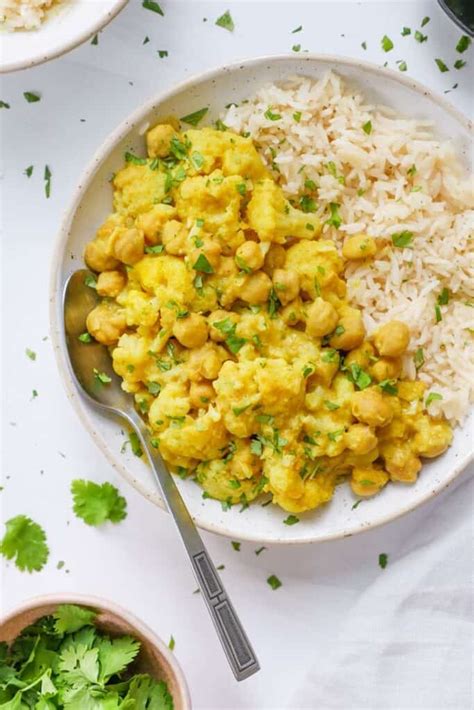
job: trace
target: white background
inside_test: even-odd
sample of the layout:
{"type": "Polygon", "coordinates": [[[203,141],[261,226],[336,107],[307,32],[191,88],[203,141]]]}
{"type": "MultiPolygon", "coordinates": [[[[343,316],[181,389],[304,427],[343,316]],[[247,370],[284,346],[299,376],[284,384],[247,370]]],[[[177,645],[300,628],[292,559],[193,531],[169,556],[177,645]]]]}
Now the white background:
{"type": "Polygon", "coordinates": [[[396,68],[396,59],[406,60],[409,74],[441,93],[460,83],[447,97],[462,111],[472,113],[472,48],[462,56],[469,64],[460,71],[452,69],[459,32],[434,2],[199,2],[162,0],[165,18],[142,9],[139,0],[133,1],[100,35],[97,47],[88,43],[63,58],[2,79],[0,97],[12,107],[2,110],[2,208],[3,490],[0,494],[3,521],[17,514],[29,515],[46,529],[51,553],[43,572],[28,575],[5,563],[2,570],[0,604],[3,612],[32,595],[63,591],[89,593],[112,599],[136,613],[167,641],[172,633],[176,641],[175,651],[188,680],[195,708],[219,710],[225,708],[304,708],[466,710],[472,705],[471,672],[470,590],[472,579],[472,483],[467,470],[446,493],[400,521],[353,538],[315,546],[269,549],[256,557],[254,545],[245,542],[237,553],[227,539],[203,535],[216,564],[224,564],[223,578],[258,653],[263,671],[241,684],[234,682],[215,636],[169,518],[118,479],[80,425],[62,390],[48,336],[48,287],[50,255],[60,219],[86,162],[110,131],[144,100],[191,74],[239,58],[290,51],[295,43],[308,50],[359,57],[396,68]],[[128,517],[124,522],[95,529],[86,526],[71,513],[70,481],[76,477],[115,483],[128,500],[128,517]],[[228,8],[237,26],[233,34],[215,26],[213,21],[228,8]],[[51,199],[45,199],[43,181],[45,163],[53,171],[51,199]],[[422,30],[430,39],[421,45],[412,37],[425,15],[432,19],[422,30]],[[380,50],[380,40],[385,33],[396,43],[389,55],[380,50]],[[39,91],[43,100],[29,105],[22,96],[24,91],[39,91]],[[264,580],[273,572],[284,585],[273,592],[264,580]],[[438,56],[452,67],[442,75],[433,61],[438,56]],[[377,565],[381,551],[390,555],[385,571],[377,565]],[[27,346],[38,354],[34,363],[25,356],[27,346]],[[411,37],[400,37],[402,26],[412,27],[411,37]],[[22,171],[34,164],[34,174],[29,180],[22,171]],[[168,58],[158,59],[158,49],[170,52],[168,58]],[[290,34],[301,23],[303,32],[290,34]]]}

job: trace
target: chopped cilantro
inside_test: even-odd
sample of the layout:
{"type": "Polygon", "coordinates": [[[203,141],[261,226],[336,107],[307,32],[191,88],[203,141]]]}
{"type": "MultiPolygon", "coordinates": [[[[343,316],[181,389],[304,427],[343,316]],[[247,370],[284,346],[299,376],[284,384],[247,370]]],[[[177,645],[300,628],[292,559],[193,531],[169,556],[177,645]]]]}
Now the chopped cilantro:
{"type": "Polygon", "coordinates": [[[363,124],[362,127],[363,131],[368,135],[370,135],[372,131],[372,124],[370,120],[363,124]]]}
{"type": "Polygon", "coordinates": [[[416,370],[420,369],[423,365],[425,361],[424,358],[424,354],[423,350],[420,346],[415,352],[414,357],[414,361],[416,370]]]}
{"type": "Polygon", "coordinates": [[[193,266],[193,269],[196,271],[208,274],[214,273],[214,269],[203,252],[198,257],[196,261],[193,266]]]}
{"type": "Polygon", "coordinates": [[[158,3],[153,0],[143,0],[142,5],[142,7],[146,9],[154,12],[164,17],[164,13],[162,9],[158,3]]]}
{"type": "Polygon", "coordinates": [[[444,397],[440,394],[435,392],[430,392],[427,397],[425,404],[427,408],[433,401],[444,399],[442,398],[444,397]]]}
{"type": "Polygon", "coordinates": [[[416,165],[413,164],[407,171],[407,174],[411,176],[413,176],[416,174],[417,170],[416,165]]]}
{"type": "Polygon", "coordinates": [[[388,559],[388,555],[385,553],[380,553],[378,559],[379,566],[383,569],[385,569],[387,565],[388,559]]]}
{"type": "Polygon", "coordinates": [[[236,551],[240,551],[241,547],[241,543],[236,541],[231,541],[231,544],[234,550],[236,551]]]}
{"type": "Polygon", "coordinates": [[[262,455],[263,451],[263,445],[262,441],[258,438],[253,438],[252,440],[251,438],[250,449],[251,453],[259,457],[262,455]]]}
{"type": "Polygon", "coordinates": [[[287,518],[282,522],[285,524],[289,526],[291,526],[300,522],[300,519],[296,516],[292,514],[291,514],[287,516],[287,518]]]}
{"type": "Polygon", "coordinates": [[[362,390],[366,388],[371,384],[372,380],[371,376],[366,372],[356,363],[351,363],[348,369],[350,376],[350,378],[359,389],[362,390]]]}
{"type": "Polygon", "coordinates": [[[342,435],[343,434],[345,430],[344,429],[340,429],[332,432],[328,432],[327,436],[331,441],[336,442],[338,437],[342,435]]]}
{"type": "Polygon", "coordinates": [[[299,26],[292,30],[291,33],[294,34],[300,32],[303,28],[302,24],[301,26],[300,24],[299,26]]]}
{"type": "Polygon", "coordinates": [[[449,69],[448,67],[443,60],[439,58],[435,58],[435,61],[441,73],[444,73],[449,71],[449,69]]]}
{"type": "Polygon", "coordinates": [[[24,173],[28,178],[32,176],[34,168],[34,167],[32,164],[25,169],[24,173]]]}
{"type": "Polygon", "coordinates": [[[300,199],[300,207],[303,212],[308,213],[312,213],[316,211],[317,205],[313,197],[307,195],[303,195],[300,199]]]}
{"type": "Polygon", "coordinates": [[[333,226],[337,229],[342,223],[342,219],[339,213],[339,209],[340,205],[337,203],[332,203],[332,201],[329,205],[330,212],[330,216],[328,220],[324,223],[333,226]]]}
{"type": "Polygon", "coordinates": [[[439,323],[442,319],[441,309],[440,308],[438,304],[436,304],[435,307],[435,319],[436,323],[439,323]]]}
{"type": "Polygon", "coordinates": [[[10,104],[2,100],[0,100],[0,108],[10,109],[10,104]]]}
{"type": "Polygon", "coordinates": [[[237,336],[232,334],[227,337],[225,342],[230,351],[234,354],[237,354],[245,343],[247,342],[246,339],[237,336]]]}
{"type": "Polygon", "coordinates": [[[398,67],[399,71],[403,72],[407,71],[407,64],[405,61],[401,61],[398,63],[398,67]]]}
{"type": "Polygon", "coordinates": [[[83,343],[91,343],[93,339],[89,332],[84,332],[78,336],[78,340],[83,343]]]}
{"type": "Polygon", "coordinates": [[[125,151],[124,158],[127,163],[131,163],[137,165],[146,165],[147,161],[145,158],[141,158],[135,155],[129,151],[125,151]]]}
{"type": "Polygon", "coordinates": [[[173,137],[170,142],[170,151],[175,158],[179,160],[186,159],[188,152],[188,146],[184,143],[182,143],[177,137],[173,137]]]}
{"type": "Polygon", "coordinates": [[[37,356],[35,352],[29,348],[26,348],[25,351],[26,356],[30,359],[30,360],[35,361],[37,356]]]}
{"type": "Polygon", "coordinates": [[[424,17],[421,23],[421,27],[424,27],[430,21],[430,17],[426,16],[427,17],[424,17]]]}
{"type": "Polygon", "coordinates": [[[457,59],[454,64],[454,68],[458,70],[464,67],[466,63],[466,62],[460,59],[457,59]]]}
{"type": "Polygon", "coordinates": [[[241,488],[241,483],[239,480],[235,479],[231,479],[230,481],[229,479],[229,485],[232,489],[236,489],[241,488]]]}
{"type": "Polygon", "coordinates": [[[464,53],[469,47],[471,43],[471,38],[466,35],[463,35],[459,40],[456,46],[456,51],[459,53],[464,53]]]}
{"type": "Polygon", "coordinates": [[[234,22],[231,15],[229,11],[227,11],[222,15],[215,21],[215,25],[225,29],[229,31],[229,32],[233,32],[235,28],[234,22]]]}
{"type": "Polygon", "coordinates": [[[272,574],[267,578],[267,582],[272,589],[273,590],[275,590],[282,586],[282,582],[278,579],[278,577],[272,574]]]}
{"type": "Polygon", "coordinates": [[[35,571],[40,571],[44,566],[48,558],[49,550],[47,545],[45,532],[39,525],[28,517],[23,515],[18,515],[5,522],[6,531],[0,542],[0,552],[7,560],[13,560],[18,569],[22,571],[26,570],[30,572],[35,571]]]}
{"type": "Polygon", "coordinates": [[[93,371],[93,372],[95,380],[102,385],[110,384],[112,381],[111,377],[106,374],[106,373],[98,371],[95,367],[93,371]]]}
{"type": "Polygon", "coordinates": [[[252,270],[248,265],[244,259],[236,255],[235,259],[236,263],[240,267],[238,268],[246,274],[251,274],[252,270]]]}
{"type": "Polygon", "coordinates": [[[245,196],[247,192],[247,188],[245,183],[243,182],[238,184],[237,183],[236,188],[237,192],[242,196],[245,196]]]}
{"type": "Polygon", "coordinates": [[[334,411],[340,408],[340,405],[337,404],[327,400],[326,401],[325,399],[324,404],[328,410],[333,411],[334,411]]]}
{"type": "Polygon", "coordinates": [[[360,504],[362,501],[362,499],[359,499],[352,505],[351,510],[353,510],[357,508],[360,504]]]}
{"type": "Polygon", "coordinates": [[[239,416],[248,409],[250,405],[244,405],[246,406],[234,407],[233,406],[232,410],[235,416],[239,416]]]}
{"type": "Polygon", "coordinates": [[[261,553],[267,549],[265,546],[263,546],[255,550],[255,555],[259,556],[261,553]]]}
{"type": "Polygon", "coordinates": [[[142,44],[146,44],[150,42],[150,40],[148,36],[145,36],[145,37],[142,44]]]}
{"type": "Polygon", "coordinates": [[[168,53],[169,54],[167,50],[157,50],[157,51],[159,58],[164,58],[168,57],[168,53]]]}
{"type": "Polygon", "coordinates": [[[397,395],[398,391],[396,384],[396,380],[392,379],[387,379],[380,382],[379,386],[385,393],[393,396],[397,395]]]}
{"type": "Polygon", "coordinates": [[[449,301],[449,290],[445,287],[444,287],[439,295],[437,299],[437,303],[440,305],[447,305],[449,301]]]}
{"type": "Polygon", "coordinates": [[[207,113],[209,109],[208,107],[204,107],[192,113],[186,115],[180,118],[181,121],[188,124],[193,126],[197,126],[207,113]]]}
{"type": "Polygon", "coordinates": [[[45,186],[44,184],[46,198],[49,198],[51,193],[51,180],[52,174],[49,167],[46,165],[44,169],[44,176],[45,186]]]}
{"type": "Polygon", "coordinates": [[[413,233],[406,230],[399,233],[392,234],[392,242],[395,247],[399,248],[403,248],[410,247],[413,239],[413,233]]]}
{"type": "Polygon", "coordinates": [[[297,53],[301,51],[301,44],[296,44],[292,46],[292,51],[297,53]]]}
{"type": "Polygon", "coordinates": [[[277,312],[281,305],[281,303],[276,293],[276,291],[273,287],[270,292],[268,304],[268,312],[271,319],[276,318],[277,312]]]}
{"type": "Polygon", "coordinates": [[[41,96],[39,94],[32,92],[27,91],[27,92],[22,93],[27,102],[30,103],[38,102],[41,100],[41,96]]]}
{"type": "Polygon", "coordinates": [[[272,415],[268,414],[260,414],[255,417],[255,418],[258,423],[265,424],[273,424],[274,418],[272,415]]]}
{"type": "Polygon", "coordinates": [[[420,43],[426,42],[428,38],[427,35],[423,35],[420,31],[416,30],[414,36],[416,41],[420,43]]]}
{"type": "Polygon", "coordinates": [[[165,248],[163,244],[159,244],[159,245],[150,246],[146,246],[144,250],[145,253],[150,254],[159,254],[163,252],[165,248]]]}
{"type": "Polygon", "coordinates": [[[394,46],[394,45],[391,39],[386,35],[385,34],[381,41],[381,47],[384,52],[388,52],[392,50],[394,46]]]}
{"type": "Polygon", "coordinates": [[[148,382],[146,386],[148,391],[151,395],[156,396],[160,393],[161,389],[161,385],[159,383],[155,382],[148,382]]]}
{"type": "Polygon", "coordinates": [[[266,111],[264,113],[265,118],[272,121],[276,121],[281,119],[282,118],[281,114],[275,113],[272,111],[271,107],[268,107],[266,111]]]}
{"type": "Polygon", "coordinates": [[[174,650],[175,646],[175,640],[173,636],[171,634],[168,644],[168,648],[172,651],[174,650]]]}
{"type": "Polygon", "coordinates": [[[364,41],[361,43],[361,47],[365,50],[367,50],[367,43],[368,42],[364,41]]]}
{"type": "Polygon", "coordinates": [[[401,34],[402,36],[406,36],[411,34],[411,29],[408,27],[403,27],[401,34]]]}
{"type": "Polygon", "coordinates": [[[96,289],[97,287],[97,281],[95,277],[91,274],[86,274],[84,281],[84,285],[88,286],[90,288],[96,289]]]}
{"type": "Polygon", "coordinates": [[[91,45],[96,46],[97,46],[99,42],[98,36],[97,32],[93,37],[91,41],[91,45]]]}

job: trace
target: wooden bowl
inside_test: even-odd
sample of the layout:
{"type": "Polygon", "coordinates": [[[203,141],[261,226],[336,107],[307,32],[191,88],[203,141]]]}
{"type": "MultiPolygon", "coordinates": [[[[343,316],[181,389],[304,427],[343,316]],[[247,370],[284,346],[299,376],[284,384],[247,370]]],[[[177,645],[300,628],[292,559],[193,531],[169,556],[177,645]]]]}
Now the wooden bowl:
{"type": "Polygon", "coordinates": [[[174,702],[174,710],[191,710],[191,702],[188,688],[181,669],[174,656],[165,644],[152,630],[136,617],[113,602],[91,596],[71,594],[36,596],[17,607],[0,619],[0,640],[10,643],[28,626],[41,617],[54,613],[60,604],[74,604],[90,608],[97,612],[95,623],[98,628],[114,637],[126,634],[133,636],[141,642],[141,649],[134,663],[134,671],[147,673],[156,679],[165,681],[174,702]]]}

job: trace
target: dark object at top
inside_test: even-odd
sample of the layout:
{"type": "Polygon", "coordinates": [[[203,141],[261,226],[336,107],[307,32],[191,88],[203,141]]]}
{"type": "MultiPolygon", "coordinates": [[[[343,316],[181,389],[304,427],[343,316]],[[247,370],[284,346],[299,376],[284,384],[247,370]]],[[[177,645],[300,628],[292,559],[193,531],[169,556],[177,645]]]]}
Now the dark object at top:
{"type": "Polygon", "coordinates": [[[441,6],[454,22],[470,36],[474,38],[474,2],[471,0],[438,0],[441,6]]]}

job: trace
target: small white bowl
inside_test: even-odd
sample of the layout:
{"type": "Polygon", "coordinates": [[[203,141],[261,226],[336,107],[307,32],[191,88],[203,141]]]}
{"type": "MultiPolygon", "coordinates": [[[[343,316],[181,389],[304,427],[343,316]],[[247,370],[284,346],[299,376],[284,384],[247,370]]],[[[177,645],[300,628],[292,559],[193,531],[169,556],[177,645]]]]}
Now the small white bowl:
{"type": "Polygon", "coordinates": [[[132,614],[113,602],[92,596],[63,593],[35,597],[16,607],[0,619],[0,642],[10,643],[28,626],[41,617],[54,613],[60,604],[72,604],[88,607],[96,611],[97,615],[94,623],[101,630],[113,636],[130,635],[140,641],[141,649],[134,663],[135,672],[149,673],[155,679],[165,681],[174,702],[174,710],[191,710],[191,702],[187,684],[181,669],[175,657],[162,640],[147,626],[132,614]]]}
{"type": "Polygon", "coordinates": [[[19,30],[10,32],[3,29],[0,33],[0,73],[7,73],[32,67],[64,54],[86,41],[111,21],[125,6],[128,0],[62,0],[48,12],[47,16],[39,28],[27,31],[19,30]]]}
{"type": "MultiPolygon", "coordinates": [[[[111,209],[112,195],[109,179],[123,164],[123,155],[127,149],[141,155],[145,150],[144,135],[146,127],[164,116],[181,116],[209,105],[206,122],[216,120],[226,103],[240,101],[253,94],[262,84],[296,74],[319,78],[331,68],[363,93],[369,102],[391,106],[405,116],[433,121],[441,138],[451,138],[460,156],[468,163],[472,139],[472,124],[445,100],[417,82],[396,72],[358,60],[320,55],[305,54],[266,57],[245,61],[207,72],[184,82],[141,106],[106,139],[83,174],[61,228],[52,262],[50,299],[51,335],[61,375],[69,398],[87,429],[112,464],[140,493],[159,506],[164,507],[146,462],[132,455],[129,447],[121,454],[124,436],[119,423],[89,407],[77,393],[66,365],[66,351],[63,334],[62,297],[66,280],[73,271],[83,267],[83,250],[111,209]]],[[[264,543],[305,543],[345,537],[391,521],[431,498],[450,484],[472,458],[472,428],[474,417],[472,412],[469,421],[455,432],[453,444],[445,454],[425,464],[416,485],[392,484],[377,496],[352,509],[355,499],[348,485],[338,486],[333,501],[315,511],[300,516],[300,524],[291,526],[282,524],[287,514],[275,506],[262,507],[258,502],[241,512],[238,505],[224,512],[219,502],[202,498],[202,490],[194,482],[176,480],[197,526],[231,538],[264,543]]]]}

